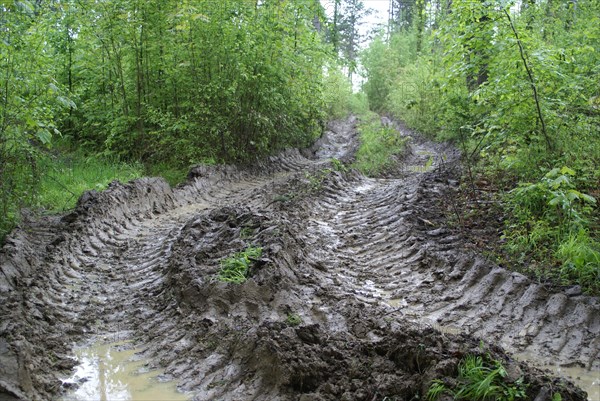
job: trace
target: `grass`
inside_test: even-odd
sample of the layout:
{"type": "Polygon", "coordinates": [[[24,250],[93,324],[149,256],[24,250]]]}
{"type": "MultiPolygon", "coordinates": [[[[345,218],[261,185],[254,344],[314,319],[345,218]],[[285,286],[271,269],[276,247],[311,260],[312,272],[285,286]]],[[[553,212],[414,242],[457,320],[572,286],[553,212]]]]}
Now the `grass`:
{"type": "Polygon", "coordinates": [[[188,173],[188,169],[183,169],[169,164],[165,162],[162,162],[154,164],[146,165],[145,167],[144,174],[148,176],[158,176],[163,178],[173,187],[185,181],[188,173]]]}
{"type": "Polygon", "coordinates": [[[506,379],[507,373],[504,367],[499,361],[493,360],[488,356],[485,357],[473,355],[468,355],[459,363],[457,383],[454,387],[448,387],[442,380],[434,380],[427,394],[427,400],[431,401],[435,401],[444,393],[451,395],[456,400],[483,401],[493,400],[498,401],[512,401],[526,398],[526,389],[527,385],[520,378],[510,384],[506,379]]]}
{"type": "Polygon", "coordinates": [[[218,273],[217,277],[219,281],[230,283],[240,284],[246,281],[249,275],[251,268],[255,261],[261,257],[262,253],[262,247],[248,247],[244,250],[236,253],[222,260],[221,261],[221,268],[218,273]]]}
{"type": "Polygon", "coordinates": [[[82,152],[68,152],[55,155],[39,152],[27,162],[32,164],[28,167],[22,161],[11,170],[9,175],[3,176],[4,180],[0,186],[3,192],[0,203],[4,212],[0,218],[0,244],[4,241],[5,236],[18,224],[20,217],[20,210],[25,207],[35,211],[55,213],[70,209],[74,207],[78,199],[85,191],[93,189],[102,190],[106,188],[108,184],[114,180],[125,182],[143,176],[143,170],[141,164],[124,162],[115,157],[90,156],[82,152]]]}
{"type": "Polygon", "coordinates": [[[298,314],[294,313],[288,313],[286,320],[287,324],[290,326],[297,326],[301,324],[302,323],[302,319],[298,314]]]}
{"type": "Polygon", "coordinates": [[[404,140],[396,130],[390,127],[382,126],[380,118],[378,114],[371,112],[366,112],[360,116],[360,122],[358,127],[361,143],[356,155],[356,160],[353,166],[368,176],[376,176],[381,174],[387,169],[391,167],[394,161],[393,156],[401,153],[404,149],[404,140]]]}
{"type": "Polygon", "coordinates": [[[141,165],[137,163],[127,163],[113,157],[87,156],[82,153],[76,152],[59,156],[47,156],[40,161],[42,174],[40,180],[37,202],[36,206],[48,211],[55,212],[66,210],[74,207],[78,199],[85,191],[93,189],[102,190],[106,188],[111,181],[118,180],[124,182],[141,177],[144,173],[141,165]]]}

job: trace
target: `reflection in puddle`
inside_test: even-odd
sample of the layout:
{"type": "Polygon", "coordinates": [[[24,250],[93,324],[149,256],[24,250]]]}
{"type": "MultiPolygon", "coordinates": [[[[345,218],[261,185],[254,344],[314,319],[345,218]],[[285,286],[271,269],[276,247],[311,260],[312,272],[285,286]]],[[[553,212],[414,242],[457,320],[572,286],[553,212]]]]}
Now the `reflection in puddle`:
{"type": "Polygon", "coordinates": [[[135,354],[140,350],[133,349],[124,342],[108,344],[97,344],[76,350],[76,355],[80,364],[73,375],[63,383],[79,383],[79,387],[61,398],[61,401],[176,401],[183,401],[191,399],[188,395],[177,392],[175,382],[160,382],[158,376],[163,372],[159,370],[151,370],[146,366],[147,361],[135,354]]]}

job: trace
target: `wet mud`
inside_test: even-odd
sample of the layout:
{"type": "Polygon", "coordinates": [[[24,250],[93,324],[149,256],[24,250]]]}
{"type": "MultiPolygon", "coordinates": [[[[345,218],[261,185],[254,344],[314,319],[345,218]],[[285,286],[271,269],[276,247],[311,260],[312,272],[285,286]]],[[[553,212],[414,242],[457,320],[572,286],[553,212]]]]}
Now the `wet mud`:
{"type": "Polygon", "coordinates": [[[0,400],[52,400],[71,394],[84,384],[65,381],[73,372],[76,345],[97,341],[128,341],[148,371],[160,370],[162,380],[171,379],[194,400],[422,400],[433,378],[455,378],[459,359],[468,354],[488,355],[502,362],[515,378],[526,377],[528,399],[547,400],[558,391],[564,400],[586,400],[585,393],[570,383],[515,359],[505,350],[530,355],[559,366],[600,372],[600,302],[573,289],[554,293],[522,275],[497,266],[471,248],[462,234],[447,223],[443,211],[461,176],[460,154],[449,145],[430,143],[387,119],[403,135],[410,135],[409,148],[384,178],[369,178],[331,162],[331,157],[350,162],[358,143],[354,118],[330,124],[328,132],[310,150],[289,150],[250,167],[194,167],[184,185],[171,189],[163,179],[145,178],[125,184],[113,183],[107,191],[85,193],[72,213],[29,221],[11,234],[0,254],[0,400]],[[249,280],[239,285],[217,281],[221,260],[250,246],[262,247],[262,256],[252,264],[249,280]]]}

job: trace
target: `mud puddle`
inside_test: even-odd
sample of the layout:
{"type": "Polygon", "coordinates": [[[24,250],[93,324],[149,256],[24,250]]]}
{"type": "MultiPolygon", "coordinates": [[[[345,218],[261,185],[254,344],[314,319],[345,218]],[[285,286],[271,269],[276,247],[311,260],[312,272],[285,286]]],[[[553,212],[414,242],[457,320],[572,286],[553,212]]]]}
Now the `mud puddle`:
{"type": "Polygon", "coordinates": [[[562,377],[568,378],[588,393],[588,401],[596,401],[600,400],[600,371],[596,370],[589,370],[578,367],[566,367],[554,364],[540,362],[539,357],[532,353],[526,352],[514,354],[515,359],[521,361],[529,363],[542,369],[549,369],[552,373],[562,377]]]}
{"type": "Polygon", "coordinates": [[[58,399],[61,401],[183,401],[190,400],[191,396],[177,391],[175,382],[162,380],[163,371],[159,369],[154,369],[149,366],[149,361],[139,355],[140,350],[135,348],[129,343],[125,341],[111,343],[97,343],[89,346],[76,349],[75,354],[79,364],[75,369],[74,374],[63,382],[68,386],[79,386],[74,390],[58,399]]]}

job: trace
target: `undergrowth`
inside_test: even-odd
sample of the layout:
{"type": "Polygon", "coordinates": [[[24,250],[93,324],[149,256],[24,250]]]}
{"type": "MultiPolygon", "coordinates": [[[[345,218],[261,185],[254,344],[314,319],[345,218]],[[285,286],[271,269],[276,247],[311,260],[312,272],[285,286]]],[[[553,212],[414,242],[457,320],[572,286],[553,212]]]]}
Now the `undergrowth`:
{"type": "Polygon", "coordinates": [[[187,176],[188,169],[181,168],[175,165],[164,162],[149,164],[145,166],[144,170],[144,174],[148,176],[158,176],[163,178],[173,187],[179,184],[184,182],[187,176]]]}
{"type": "Polygon", "coordinates": [[[246,281],[249,275],[252,266],[262,255],[262,247],[248,247],[244,250],[236,253],[222,260],[220,269],[217,277],[219,281],[231,283],[240,284],[246,281]]]}
{"type": "Polygon", "coordinates": [[[356,154],[356,160],[353,166],[367,176],[376,176],[382,174],[387,169],[391,167],[394,162],[393,156],[403,153],[405,142],[398,131],[391,127],[384,126],[379,115],[372,112],[366,112],[361,115],[358,129],[360,136],[360,146],[356,154]]]}
{"type": "Polygon", "coordinates": [[[538,269],[539,274],[552,277],[564,284],[578,284],[587,292],[596,294],[600,293],[600,244],[593,236],[594,211],[598,200],[577,187],[577,172],[565,166],[548,171],[538,182],[520,184],[504,196],[506,209],[510,216],[506,224],[505,235],[506,243],[505,248],[510,256],[533,269],[538,269]],[[553,268],[539,269],[539,265],[553,268]]]}
{"type": "Polygon", "coordinates": [[[21,195],[18,202],[11,201],[0,219],[0,243],[2,243],[5,237],[19,222],[21,208],[26,208],[36,211],[55,213],[70,209],[74,207],[78,199],[86,190],[104,190],[109,183],[115,180],[125,182],[143,176],[143,169],[141,164],[124,162],[115,157],[88,155],[80,151],[76,152],[59,153],[59,156],[48,153],[38,155],[35,165],[35,169],[23,169],[21,176],[12,177],[18,181],[23,182],[31,182],[25,197],[21,195]]]}
{"type": "Polygon", "coordinates": [[[118,180],[124,182],[141,177],[143,173],[143,167],[138,163],[125,163],[114,157],[88,156],[81,153],[71,153],[59,156],[49,156],[43,159],[41,163],[42,173],[36,207],[37,206],[51,212],[57,212],[73,208],[79,198],[85,191],[93,189],[98,190],[104,190],[111,181],[118,180]]]}

